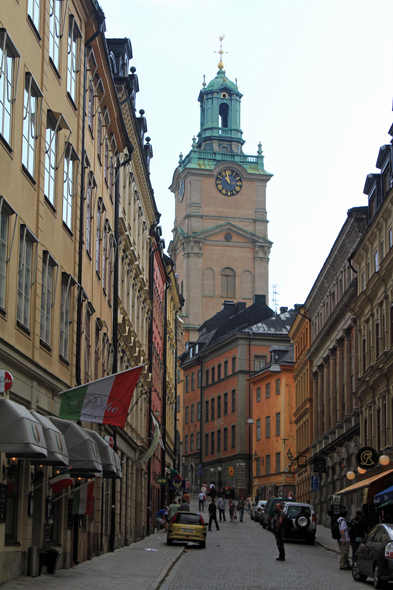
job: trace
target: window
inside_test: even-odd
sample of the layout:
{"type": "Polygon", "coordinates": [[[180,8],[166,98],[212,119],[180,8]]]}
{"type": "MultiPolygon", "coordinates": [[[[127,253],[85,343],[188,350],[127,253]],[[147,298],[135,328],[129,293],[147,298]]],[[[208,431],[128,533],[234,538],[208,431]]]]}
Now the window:
{"type": "Polygon", "coordinates": [[[180,412],[180,395],[177,395],[176,398],[176,411],[177,413],[180,412]]]}
{"type": "Polygon", "coordinates": [[[221,430],[217,430],[217,452],[221,452],[221,430]]]}
{"type": "Polygon", "coordinates": [[[40,0],[28,0],[28,15],[35,27],[38,32],[40,28],[40,0]]]}
{"type": "Polygon", "coordinates": [[[103,225],[103,238],[102,243],[103,241],[102,258],[102,287],[105,294],[107,290],[107,273],[108,251],[108,220],[106,218],[103,225]]]}
{"type": "Polygon", "coordinates": [[[206,386],[209,385],[209,370],[206,370],[205,375],[205,384],[206,386]]]}
{"type": "Polygon", "coordinates": [[[224,361],[224,377],[227,377],[228,375],[228,361],[226,361],[228,360],[224,361]]]}
{"type": "Polygon", "coordinates": [[[232,359],[232,373],[233,375],[236,371],[236,356],[233,356],[232,359]]]}
{"type": "MultiPolygon", "coordinates": [[[[13,240],[11,238],[11,244],[10,251],[8,251],[8,241],[9,221],[9,217],[14,214],[14,210],[8,204],[4,198],[0,197],[0,307],[5,309],[6,289],[7,264],[10,259],[13,240]]],[[[14,227],[16,227],[16,217],[14,227]]]]}
{"type": "Polygon", "coordinates": [[[215,432],[211,432],[211,437],[210,450],[210,454],[214,454],[215,452],[215,432]]]}
{"type": "Polygon", "coordinates": [[[383,260],[384,256],[384,240],[382,239],[380,243],[380,257],[381,261],[383,260]]]}
{"type": "Polygon", "coordinates": [[[221,418],[221,395],[217,396],[217,419],[220,418],[221,418]]]}
{"type": "Polygon", "coordinates": [[[195,373],[194,371],[191,375],[191,390],[194,391],[195,389],[195,373]]]}
{"type": "Polygon", "coordinates": [[[209,455],[209,435],[207,432],[205,435],[205,455],[209,455]]]}
{"type": "MultiPolygon", "coordinates": [[[[76,194],[77,186],[77,172],[75,172],[76,162],[79,160],[75,150],[71,144],[68,144],[65,152],[64,161],[63,197],[63,222],[71,231],[72,227],[73,201],[76,194]]],[[[90,188],[90,200],[89,205],[91,209],[91,185],[90,188]]],[[[86,248],[87,246],[87,234],[86,236],[86,248]]],[[[91,235],[89,238],[89,244],[91,240],[91,235]]],[[[91,219],[90,221],[90,231],[91,229],[91,219]]],[[[87,215],[89,215],[89,211],[87,211],[87,215]]]]}
{"type": "Polygon", "coordinates": [[[76,89],[77,73],[79,72],[81,57],[80,55],[81,51],[81,33],[73,15],[70,15],[69,22],[68,50],[67,67],[67,91],[74,103],[76,102],[77,91],[76,89]]]}
{"type": "Polygon", "coordinates": [[[254,371],[260,371],[266,364],[266,357],[264,354],[263,356],[259,355],[255,355],[254,358],[254,371]]]}
{"type": "Polygon", "coordinates": [[[98,320],[96,320],[95,327],[95,337],[94,358],[94,378],[96,381],[99,377],[99,369],[100,347],[100,324],[98,320]]]}
{"type": "Polygon", "coordinates": [[[84,331],[85,329],[85,374],[84,379],[85,383],[88,382],[91,377],[91,318],[93,311],[88,301],[86,304],[85,326],[84,331]]]}
{"type": "Polygon", "coordinates": [[[190,392],[189,391],[189,375],[186,375],[186,381],[185,379],[186,385],[186,393],[190,392]]]}
{"type": "Polygon", "coordinates": [[[209,403],[208,399],[205,403],[205,422],[208,422],[209,420],[209,403]]]}
{"type": "Polygon", "coordinates": [[[195,421],[195,406],[193,403],[191,406],[191,423],[195,421]]]}
{"type": "Polygon", "coordinates": [[[201,386],[201,370],[198,370],[197,375],[197,388],[200,388],[201,386]]]}
{"type": "Polygon", "coordinates": [[[58,140],[56,128],[56,123],[49,111],[47,119],[46,140],[45,163],[45,170],[44,193],[45,196],[53,207],[55,203],[55,178],[57,155],[57,148],[58,140]]]}
{"type": "Polygon", "coordinates": [[[201,402],[197,402],[197,421],[200,421],[201,419],[201,402]]]}
{"type": "Polygon", "coordinates": [[[378,250],[375,250],[374,253],[374,272],[378,272],[379,268],[378,254],[378,250]]]}
{"type": "Polygon", "coordinates": [[[108,186],[108,177],[109,159],[109,147],[108,142],[109,141],[105,140],[104,159],[104,179],[107,186],[108,186]]]}
{"type": "Polygon", "coordinates": [[[26,226],[21,226],[20,239],[19,259],[18,278],[17,314],[17,321],[29,329],[30,303],[30,292],[32,284],[33,246],[35,239],[31,233],[27,230],[26,226]]]}
{"type": "Polygon", "coordinates": [[[227,267],[222,270],[221,275],[221,297],[236,298],[235,285],[235,273],[232,268],[227,267]]]}
{"type": "Polygon", "coordinates": [[[266,416],[266,438],[270,438],[270,416],[266,416]]]}
{"type": "Polygon", "coordinates": [[[197,432],[196,447],[197,450],[201,450],[200,449],[201,433],[199,432],[197,432]]]}
{"type": "Polygon", "coordinates": [[[217,380],[221,380],[221,364],[220,362],[217,366],[217,380]]]}
{"type": "Polygon", "coordinates": [[[228,431],[227,427],[224,427],[223,444],[223,449],[225,452],[228,448],[228,431]]]}
{"type": "Polygon", "coordinates": [[[100,164],[101,163],[102,153],[102,147],[103,139],[102,141],[103,133],[102,131],[103,127],[102,122],[102,118],[100,113],[98,113],[97,120],[97,145],[96,143],[97,151],[97,156],[99,160],[100,164]]]}
{"type": "Polygon", "coordinates": [[[224,415],[227,415],[228,413],[228,393],[226,392],[223,397],[224,397],[224,406],[223,411],[224,415]]]}
{"type": "Polygon", "coordinates": [[[58,72],[59,70],[59,59],[60,39],[62,35],[61,24],[61,2],[57,0],[51,0],[50,5],[49,35],[49,57],[55,67],[58,72]]]}
{"type": "Polygon", "coordinates": [[[256,440],[260,440],[261,438],[261,419],[257,419],[256,434],[256,440]]]}
{"type": "MultiPolygon", "coordinates": [[[[93,189],[95,185],[94,177],[91,172],[88,179],[86,197],[86,250],[91,259],[92,239],[92,230],[93,208],[93,189]]],[[[100,207],[100,203],[98,206],[100,207]]]]}
{"type": "Polygon", "coordinates": [[[212,367],[211,370],[211,382],[214,383],[215,381],[215,367],[212,367]]]}
{"type": "Polygon", "coordinates": [[[40,133],[40,125],[42,101],[42,94],[33,77],[29,72],[25,77],[23,120],[22,156],[22,163],[27,172],[34,178],[35,164],[36,141],[40,133]]]}
{"type": "Polygon", "coordinates": [[[270,383],[267,383],[266,386],[266,391],[265,389],[266,397],[265,395],[266,399],[269,398],[270,398],[270,383]]]}
{"type": "Polygon", "coordinates": [[[18,52],[12,42],[6,30],[2,29],[0,32],[0,133],[9,145],[11,142],[12,107],[15,101],[20,57],[18,52]]]}
{"type": "Polygon", "coordinates": [[[271,472],[270,455],[266,455],[266,475],[270,474],[271,472]]]}
{"type": "Polygon", "coordinates": [[[42,277],[41,302],[40,336],[41,340],[50,346],[51,326],[51,312],[53,304],[54,278],[54,268],[57,264],[47,251],[43,254],[42,277]]]}
{"type": "Polygon", "coordinates": [[[191,434],[190,437],[190,452],[193,452],[194,450],[194,434],[191,434]]]}
{"type": "Polygon", "coordinates": [[[93,82],[90,78],[88,88],[88,117],[87,115],[88,125],[91,133],[93,133],[94,108],[94,87],[93,82]]]}
{"type": "Polygon", "coordinates": [[[75,284],[71,276],[64,273],[62,275],[61,298],[60,321],[60,340],[59,353],[64,359],[68,360],[69,356],[69,337],[70,315],[70,289],[73,283],[75,284]]]}
{"type": "Polygon", "coordinates": [[[99,201],[97,209],[97,216],[96,239],[96,263],[95,267],[98,277],[100,277],[101,271],[100,267],[101,265],[101,243],[102,239],[101,234],[102,207],[102,201],[99,201]]]}
{"type": "Polygon", "coordinates": [[[260,402],[261,400],[261,389],[262,388],[258,387],[256,389],[256,402],[260,402]]]}
{"type": "Polygon", "coordinates": [[[280,379],[276,379],[276,395],[279,395],[280,393],[280,379]]]}
{"type": "Polygon", "coordinates": [[[188,435],[185,435],[185,453],[188,453],[188,435]]]}
{"type": "Polygon", "coordinates": [[[392,248],[393,244],[393,235],[392,228],[389,228],[388,231],[388,239],[389,249],[392,248]]]}
{"type": "Polygon", "coordinates": [[[361,273],[361,290],[364,291],[365,289],[366,284],[365,281],[365,273],[363,270],[361,273]]]}
{"type": "Polygon", "coordinates": [[[279,451],[277,454],[276,452],[276,471],[278,474],[281,470],[281,455],[279,451]]]}
{"type": "Polygon", "coordinates": [[[375,325],[375,329],[376,347],[376,358],[377,360],[380,354],[380,329],[379,320],[377,320],[375,325]]]}
{"type": "Polygon", "coordinates": [[[188,424],[189,422],[189,408],[190,407],[186,406],[185,411],[185,424],[188,424]]]}
{"type": "Polygon", "coordinates": [[[280,413],[276,413],[276,436],[279,436],[280,434],[280,413]]]}
{"type": "Polygon", "coordinates": [[[215,399],[213,399],[215,398],[211,399],[211,420],[214,420],[215,418],[215,399]]]}
{"type": "Polygon", "coordinates": [[[231,428],[231,448],[235,448],[236,446],[236,425],[232,425],[231,428]]]}
{"type": "Polygon", "coordinates": [[[113,197],[114,177],[114,168],[113,159],[111,155],[110,159],[109,168],[109,195],[112,202],[113,202],[113,197]]]}
{"type": "Polygon", "coordinates": [[[235,413],[236,411],[236,391],[234,388],[231,393],[231,408],[232,413],[235,413]]]}

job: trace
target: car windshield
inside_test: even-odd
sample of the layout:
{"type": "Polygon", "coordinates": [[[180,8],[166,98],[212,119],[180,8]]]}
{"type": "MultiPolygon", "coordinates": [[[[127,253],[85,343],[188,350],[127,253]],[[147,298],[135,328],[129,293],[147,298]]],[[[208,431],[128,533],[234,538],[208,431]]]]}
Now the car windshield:
{"type": "Polygon", "coordinates": [[[182,524],[192,524],[197,525],[201,524],[201,518],[199,514],[181,513],[177,513],[177,515],[176,522],[182,524]]]}
{"type": "Polygon", "coordinates": [[[288,516],[292,517],[296,517],[301,514],[302,514],[309,517],[311,516],[311,510],[309,507],[301,506],[295,506],[288,504],[288,510],[287,512],[288,516]]]}

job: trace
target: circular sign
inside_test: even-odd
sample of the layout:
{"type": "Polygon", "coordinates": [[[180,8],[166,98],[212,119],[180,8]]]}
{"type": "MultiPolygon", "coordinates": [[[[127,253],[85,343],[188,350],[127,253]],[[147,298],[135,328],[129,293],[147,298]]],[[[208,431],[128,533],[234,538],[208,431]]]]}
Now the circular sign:
{"type": "Polygon", "coordinates": [[[2,393],[8,390],[12,387],[13,383],[13,378],[11,374],[7,371],[2,370],[4,371],[0,371],[0,393],[2,393]]]}
{"type": "Polygon", "coordinates": [[[111,436],[105,436],[103,437],[106,443],[112,448],[114,447],[114,438],[111,436]]]}
{"type": "Polygon", "coordinates": [[[364,469],[368,470],[373,468],[377,466],[379,462],[379,455],[377,451],[372,447],[363,447],[358,450],[356,457],[356,462],[358,466],[364,469]]]}

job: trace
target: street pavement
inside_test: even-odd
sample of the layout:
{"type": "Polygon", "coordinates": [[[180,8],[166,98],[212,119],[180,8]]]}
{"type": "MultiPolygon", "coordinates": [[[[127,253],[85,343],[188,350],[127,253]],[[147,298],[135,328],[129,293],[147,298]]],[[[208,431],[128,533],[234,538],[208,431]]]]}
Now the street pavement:
{"type": "MultiPolygon", "coordinates": [[[[95,590],[109,587],[121,590],[198,590],[205,586],[212,590],[289,590],[338,590],[344,586],[346,590],[361,590],[373,587],[371,581],[364,584],[354,582],[350,571],[339,571],[337,542],[331,539],[330,530],[318,526],[317,541],[321,544],[312,546],[293,541],[285,543],[287,557],[285,562],[275,562],[278,554],[274,536],[245,515],[244,522],[230,522],[227,515],[227,522],[219,522],[220,530],[208,532],[206,550],[194,545],[187,546],[179,544],[166,546],[166,533],[156,533],[133,545],[98,557],[67,570],[58,570],[55,575],[44,575],[36,578],[24,577],[4,584],[0,590],[95,590]]],[[[199,503],[193,499],[190,508],[196,512],[199,503]]],[[[206,505],[203,517],[208,518],[206,505]]]]}

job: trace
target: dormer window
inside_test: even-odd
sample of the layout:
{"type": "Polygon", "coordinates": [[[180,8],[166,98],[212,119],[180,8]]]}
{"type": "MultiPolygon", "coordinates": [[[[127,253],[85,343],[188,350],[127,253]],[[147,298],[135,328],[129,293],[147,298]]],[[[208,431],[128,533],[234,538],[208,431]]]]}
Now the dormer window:
{"type": "Polygon", "coordinates": [[[375,213],[376,209],[376,190],[374,190],[371,195],[369,199],[369,215],[370,219],[372,218],[375,213]]]}
{"type": "Polygon", "coordinates": [[[388,163],[382,173],[382,186],[383,196],[385,196],[388,192],[390,188],[390,168],[388,163]]]}

